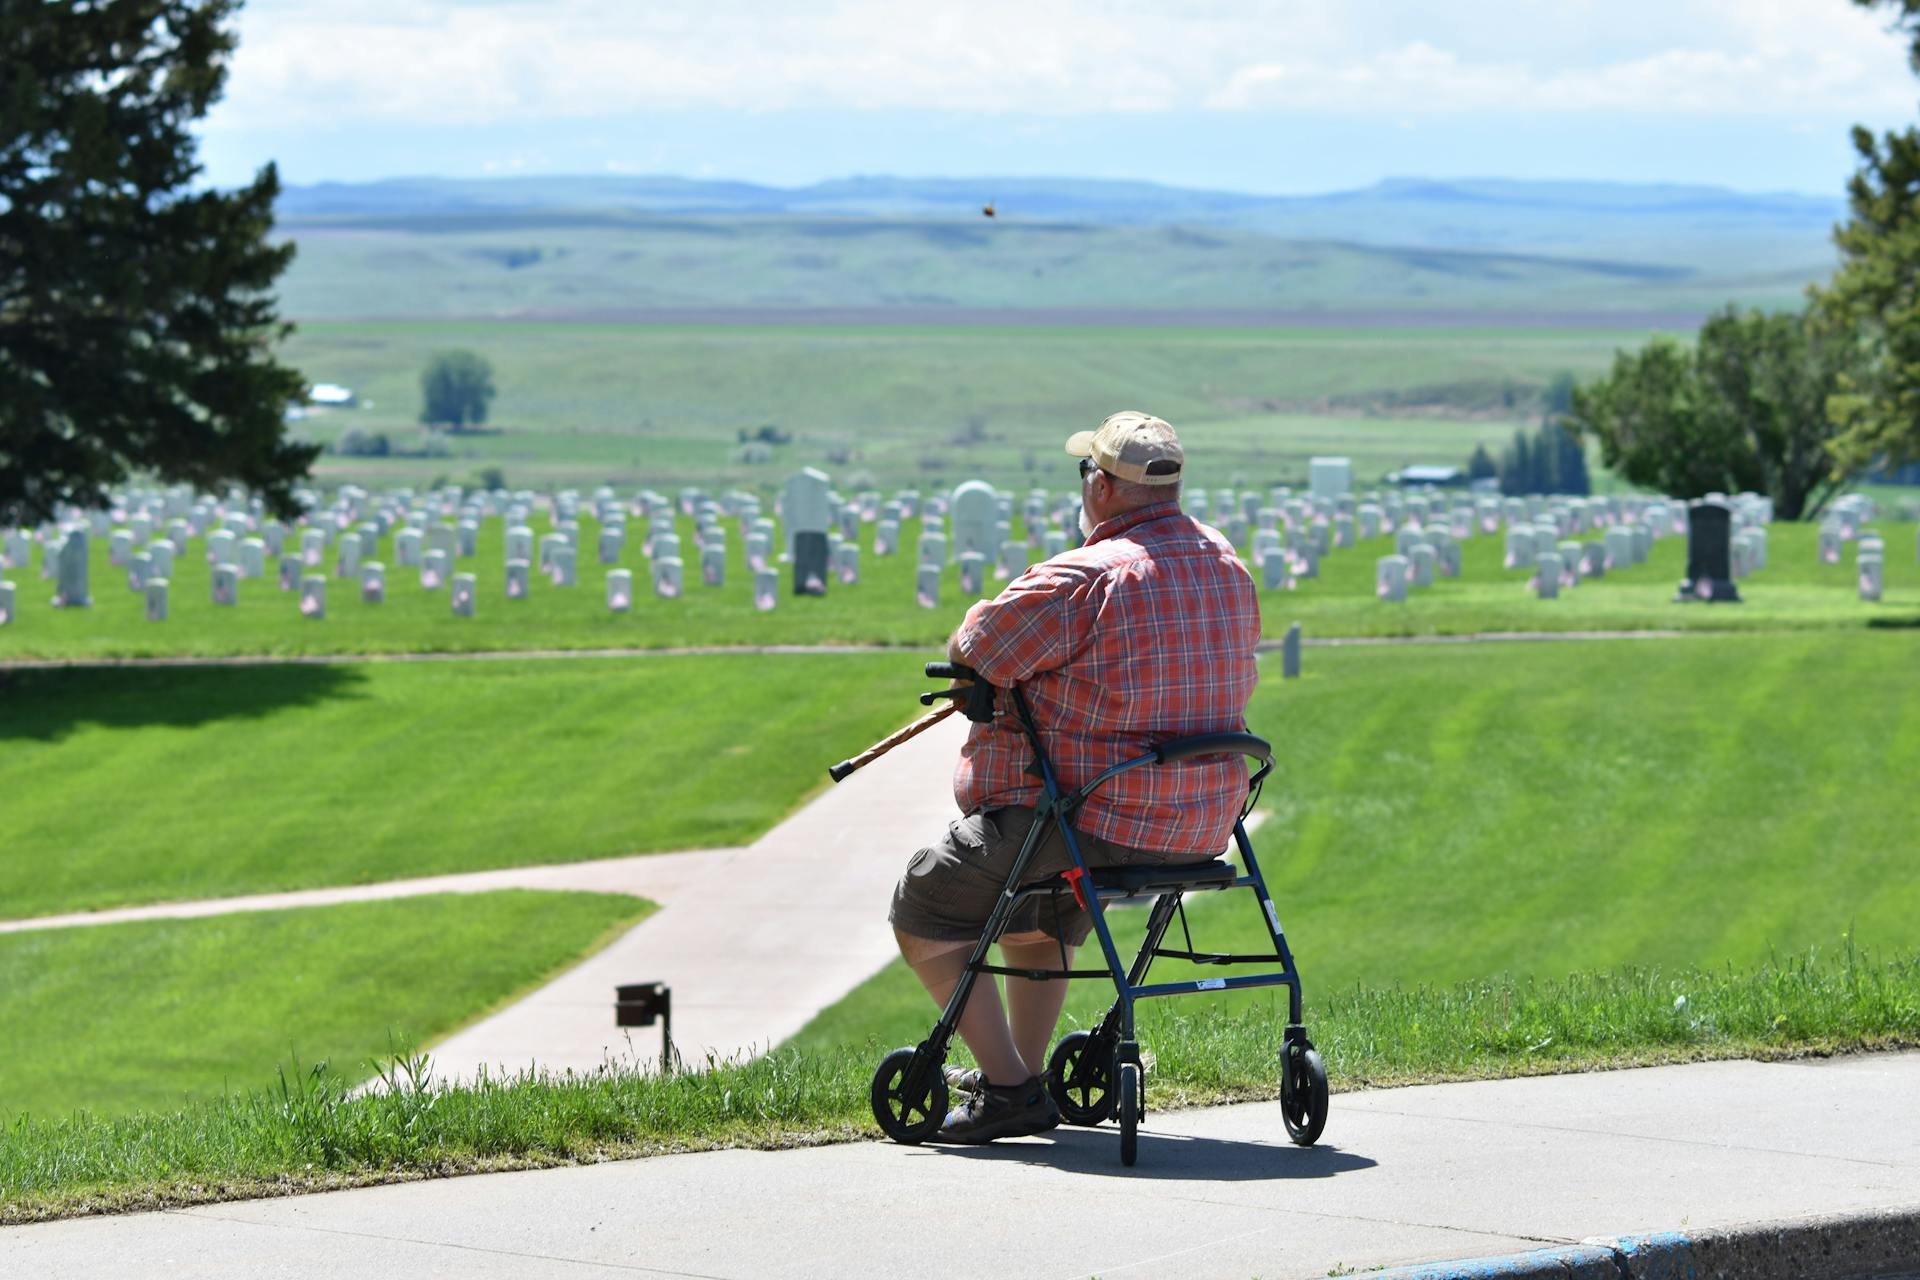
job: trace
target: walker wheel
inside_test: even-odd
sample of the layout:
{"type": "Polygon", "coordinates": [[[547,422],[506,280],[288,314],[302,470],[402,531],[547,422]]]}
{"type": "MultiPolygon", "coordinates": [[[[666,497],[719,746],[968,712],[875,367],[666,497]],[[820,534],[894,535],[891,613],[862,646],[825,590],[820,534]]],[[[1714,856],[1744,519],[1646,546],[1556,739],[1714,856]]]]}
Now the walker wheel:
{"type": "Polygon", "coordinates": [[[1062,1037],[1051,1053],[1048,1065],[1047,1086],[1064,1120],[1075,1125],[1094,1126],[1105,1122],[1113,1113],[1114,1103],[1111,1074],[1112,1055],[1110,1050],[1088,1052],[1093,1038],[1089,1031],[1079,1030],[1062,1037]]]}
{"type": "Polygon", "coordinates": [[[871,1087],[872,1113],[884,1132],[895,1141],[912,1146],[935,1134],[945,1119],[949,1094],[941,1064],[923,1046],[919,1048],[899,1048],[886,1056],[874,1074],[871,1087]]]}
{"type": "Polygon", "coordinates": [[[1119,1070],[1118,1106],[1119,1114],[1121,1159],[1124,1166],[1133,1167],[1137,1158],[1137,1132],[1140,1115],[1140,1068],[1136,1063],[1122,1063],[1119,1070]]]}
{"type": "Polygon", "coordinates": [[[1319,1054],[1311,1047],[1290,1045],[1282,1089],[1282,1115],[1289,1136],[1296,1145],[1312,1146],[1322,1133],[1328,1115],[1329,1089],[1325,1068],[1319,1054]]]}

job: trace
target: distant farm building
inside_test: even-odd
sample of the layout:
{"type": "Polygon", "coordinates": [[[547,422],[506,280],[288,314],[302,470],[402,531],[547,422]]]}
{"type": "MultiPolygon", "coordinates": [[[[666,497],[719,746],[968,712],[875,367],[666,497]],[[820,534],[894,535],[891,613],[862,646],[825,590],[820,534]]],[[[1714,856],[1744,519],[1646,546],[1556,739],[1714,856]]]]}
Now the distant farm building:
{"type": "Polygon", "coordinates": [[[1403,486],[1467,487],[1468,482],[1467,474],[1461,467],[1440,465],[1411,465],[1388,477],[1389,482],[1403,486]]]}
{"type": "Polygon", "coordinates": [[[357,394],[350,388],[332,383],[315,383],[308,394],[308,402],[314,406],[348,408],[357,406],[357,394]]]}

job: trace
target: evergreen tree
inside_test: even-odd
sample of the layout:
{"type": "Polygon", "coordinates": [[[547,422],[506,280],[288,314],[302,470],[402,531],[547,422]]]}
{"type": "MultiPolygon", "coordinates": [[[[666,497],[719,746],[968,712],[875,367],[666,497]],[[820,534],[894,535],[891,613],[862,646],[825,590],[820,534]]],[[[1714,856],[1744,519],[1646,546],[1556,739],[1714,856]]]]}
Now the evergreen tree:
{"type": "Polygon", "coordinates": [[[1467,472],[1470,482],[1486,479],[1497,479],[1499,472],[1498,465],[1483,444],[1476,444],[1467,466],[1467,472]]]}
{"type": "Polygon", "coordinates": [[[1536,492],[1533,451],[1524,431],[1516,430],[1512,443],[1503,451],[1499,471],[1501,492],[1510,496],[1518,496],[1536,492]]]}
{"type": "Polygon", "coordinates": [[[107,489],[137,473],[207,489],[234,482],[255,489],[277,513],[293,513],[292,489],[319,451],[286,439],[285,408],[305,394],[303,377],[274,361],[273,348],[287,333],[270,290],[292,258],[293,246],[268,242],[278,178],[271,164],[239,191],[202,188],[193,127],[220,96],[235,39],[226,27],[238,0],[99,0],[86,4],[5,0],[0,21],[0,524],[38,522],[63,502],[102,505],[107,489]]]}

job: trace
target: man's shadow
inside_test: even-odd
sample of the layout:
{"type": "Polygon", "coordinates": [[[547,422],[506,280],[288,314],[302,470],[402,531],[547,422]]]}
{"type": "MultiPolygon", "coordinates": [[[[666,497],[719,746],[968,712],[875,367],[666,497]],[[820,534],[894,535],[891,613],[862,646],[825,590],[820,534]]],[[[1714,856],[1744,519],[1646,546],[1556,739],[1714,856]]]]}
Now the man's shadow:
{"type": "Polygon", "coordinates": [[[927,1143],[921,1150],[942,1156],[1043,1166],[1074,1174],[1165,1180],[1228,1182],[1328,1178],[1377,1166],[1376,1160],[1327,1145],[1302,1148],[1283,1141],[1259,1142],[1145,1132],[1138,1133],[1137,1163],[1129,1168],[1120,1162],[1118,1130],[1113,1127],[1079,1128],[1064,1125],[1039,1138],[977,1145],[927,1143]]]}

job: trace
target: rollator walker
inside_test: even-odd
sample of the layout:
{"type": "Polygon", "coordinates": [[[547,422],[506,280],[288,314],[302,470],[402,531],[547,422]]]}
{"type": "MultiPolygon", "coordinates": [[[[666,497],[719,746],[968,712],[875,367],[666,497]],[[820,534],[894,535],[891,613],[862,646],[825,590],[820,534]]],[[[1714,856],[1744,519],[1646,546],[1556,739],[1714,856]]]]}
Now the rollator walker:
{"type": "MultiPolygon", "coordinates": [[[[1093,1127],[1117,1116],[1123,1165],[1136,1162],[1138,1125],[1145,1108],[1143,1061],[1135,1030],[1135,1004],[1144,999],[1275,986],[1288,988],[1289,1010],[1281,1047],[1281,1097],[1284,1125],[1293,1143],[1310,1147],[1325,1128],[1329,1092],[1325,1068],[1304,1027],[1299,977],[1243,822],[1274,766],[1270,743],[1249,733],[1211,733],[1175,739],[1108,769],[1071,794],[1063,795],[1022,688],[1008,690],[1044,788],[1032,824],[985,930],[931,1034],[917,1046],[889,1052],[874,1074],[871,1087],[872,1112],[885,1133],[898,1142],[917,1145],[939,1131],[949,1106],[944,1064],[962,1009],[981,974],[1040,980],[1111,979],[1117,999],[1095,1029],[1070,1032],[1057,1043],[1049,1058],[1045,1084],[1066,1123],[1093,1127]],[[1225,753],[1245,755],[1258,763],[1233,832],[1241,867],[1205,853],[1191,863],[1115,868],[1088,868],[1071,824],[1079,808],[1105,783],[1130,770],[1225,753]],[[1067,892],[1089,912],[1106,968],[1070,970],[1062,942],[1060,970],[1021,969],[987,964],[987,955],[1019,907],[1033,897],[1067,892]],[[1183,910],[1185,893],[1250,888],[1259,900],[1273,948],[1271,954],[1241,955],[1196,952],[1183,910]],[[1152,899],[1141,948],[1129,966],[1122,963],[1104,913],[1109,901],[1152,899]],[[1148,983],[1150,964],[1161,957],[1205,965],[1279,963],[1277,971],[1148,983]],[[1026,867],[1053,827],[1058,828],[1074,865],[1061,873],[1027,883],[1026,867]],[[1161,946],[1176,916],[1181,922],[1185,950],[1161,946]]],[[[973,683],[921,694],[923,706],[948,698],[951,703],[866,752],[829,770],[836,781],[963,705],[968,719],[986,723],[994,717],[995,689],[959,663],[929,663],[926,676],[973,683]]]]}

